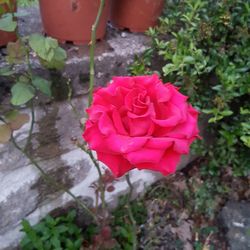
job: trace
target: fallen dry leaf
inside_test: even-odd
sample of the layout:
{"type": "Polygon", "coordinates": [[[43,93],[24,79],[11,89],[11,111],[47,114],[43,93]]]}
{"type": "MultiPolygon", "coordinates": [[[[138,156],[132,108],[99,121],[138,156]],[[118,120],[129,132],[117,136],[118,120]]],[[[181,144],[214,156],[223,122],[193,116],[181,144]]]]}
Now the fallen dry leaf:
{"type": "Polygon", "coordinates": [[[0,143],[6,143],[10,140],[11,136],[11,129],[9,125],[5,124],[1,124],[0,127],[0,143]]]}

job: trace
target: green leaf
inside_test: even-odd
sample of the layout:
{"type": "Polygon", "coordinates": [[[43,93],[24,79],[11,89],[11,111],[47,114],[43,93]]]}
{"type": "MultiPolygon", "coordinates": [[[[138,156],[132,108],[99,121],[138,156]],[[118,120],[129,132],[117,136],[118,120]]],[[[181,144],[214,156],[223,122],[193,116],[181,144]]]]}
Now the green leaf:
{"type": "Polygon", "coordinates": [[[17,22],[13,20],[13,15],[9,13],[2,15],[2,17],[0,19],[0,30],[8,32],[12,32],[16,30],[17,24],[17,22]]]}
{"type": "Polygon", "coordinates": [[[176,68],[174,64],[167,64],[162,68],[164,69],[162,69],[165,76],[167,76],[168,75],[174,71],[176,71],[176,68]]]}
{"type": "Polygon", "coordinates": [[[225,110],[224,112],[223,110],[220,114],[223,116],[229,116],[233,114],[234,113],[230,110],[225,110]]]}
{"type": "Polygon", "coordinates": [[[39,34],[34,34],[29,37],[29,43],[30,47],[34,50],[40,59],[42,64],[46,67],[53,69],[61,69],[63,68],[65,64],[65,60],[67,57],[65,50],[58,46],[58,42],[54,39],[49,37],[46,38],[39,34]]]}
{"type": "Polygon", "coordinates": [[[243,140],[243,142],[246,146],[250,148],[250,136],[241,136],[240,138],[242,142],[243,140]]]}
{"type": "Polygon", "coordinates": [[[242,107],[240,109],[240,114],[242,115],[246,115],[250,114],[250,109],[246,109],[242,107]]]}
{"type": "Polygon", "coordinates": [[[213,117],[208,120],[208,123],[216,123],[218,121],[223,119],[223,116],[219,115],[215,116],[217,117],[213,117]]]}
{"type": "Polygon", "coordinates": [[[33,79],[32,80],[32,84],[39,90],[44,94],[50,97],[51,95],[51,82],[50,82],[43,78],[37,76],[33,79]]]}
{"type": "Polygon", "coordinates": [[[3,76],[9,76],[14,74],[15,73],[11,68],[10,66],[5,66],[7,67],[0,68],[0,75],[3,76]]]}
{"type": "Polygon", "coordinates": [[[11,99],[11,103],[18,106],[26,103],[30,100],[35,96],[35,91],[33,87],[29,85],[24,83],[18,82],[11,88],[12,97],[11,99]]]}
{"type": "Polygon", "coordinates": [[[82,238],[79,239],[74,242],[75,249],[80,249],[81,246],[83,241],[82,238]]]}
{"type": "Polygon", "coordinates": [[[22,222],[23,230],[27,235],[28,239],[29,238],[33,244],[35,248],[35,249],[40,250],[46,250],[43,248],[43,244],[41,240],[36,233],[27,220],[23,220],[22,222]]]}
{"type": "Polygon", "coordinates": [[[213,114],[213,110],[206,109],[202,109],[202,112],[206,114],[213,114]]]}
{"type": "Polygon", "coordinates": [[[51,238],[51,242],[54,247],[54,248],[60,250],[58,249],[63,249],[61,248],[61,244],[58,238],[54,236],[54,237],[51,238]]]}
{"type": "Polygon", "coordinates": [[[76,217],[76,212],[77,211],[73,210],[69,212],[66,218],[67,218],[67,221],[72,222],[73,222],[76,217]]]}
{"type": "Polygon", "coordinates": [[[186,63],[192,64],[195,63],[195,59],[191,56],[186,56],[183,58],[183,62],[186,63]]]}
{"type": "Polygon", "coordinates": [[[53,58],[54,54],[54,50],[58,45],[58,41],[52,38],[46,38],[43,36],[39,34],[32,34],[29,38],[29,45],[40,58],[46,61],[50,61],[53,58]]]}
{"type": "Polygon", "coordinates": [[[54,51],[54,55],[51,61],[42,61],[42,64],[46,67],[50,69],[59,69],[57,70],[63,69],[64,65],[65,65],[65,61],[67,57],[66,51],[63,49],[59,47],[57,47],[54,51]]]}

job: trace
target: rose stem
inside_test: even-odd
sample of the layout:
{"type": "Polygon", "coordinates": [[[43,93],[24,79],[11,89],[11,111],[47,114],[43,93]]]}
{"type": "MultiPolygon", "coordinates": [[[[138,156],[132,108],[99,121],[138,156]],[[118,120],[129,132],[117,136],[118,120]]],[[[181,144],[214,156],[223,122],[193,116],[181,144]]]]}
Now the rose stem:
{"type": "Polygon", "coordinates": [[[130,201],[132,197],[133,191],[133,186],[130,180],[129,173],[125,174],[126,180],[130,190],[129,191],[128,197],[127,200],[127,205],[129,217],[132,223],[133,235],[133,250],[136,250],[137,248],[137,226],[136,221],[133,215],[132,209],[130,205],[130,201]]]}
{"type": "MultiPolygon", "coordinates": [[[[96,30],[100,20],[101,15],[103,11],[105,3],[105,0],[101,0],[96,19],[93,25],[92,26],[91,33],[90,52],[90,65],[89,84],[88,107],[92,104],[93,97],[94,79],[95,71],[94,67],[95,65],[94,56],[96,40],[96,30]]],[[[99,176],[99,184],[101,193],[102,207],[103,210],[106,209],[105,196],[105,187],[102,179],[102,175],[101,170],[99,164],[94,157],[91,151],[92,150],[87,150],[88,153],[97,169],[99,176]]]]}
{"type": "Polygon", "coordinates": [[[96,19],[93,25],[92,26],[91,32],[90,51],[90,65],[89,84],[89,89],[88,102],[88,106],[90,106],[92,102],[93,97],[94,79],[95,71],[94,67],[95,65],[94,60],[94,56],[96,40],[96,30],[100,20],[101,15],[103,11],[105,3],[105,0],[101,0],[97,15],[96,19]]]}
{"type": "Polygon", "coordinates": [[[35,160],[26,152],[26,150],[19,146],[16,141],[12,133],[11,138],[11,140],[15,147],[27,157],[32,164],[34,166],[38,169],[44,178],[46,180],[54,186],[59,189],[65,192],[73,198],[79,206],[89,214],[94,219],[96,223],[98,223],[97,219],[94,213],[82,202],[69,190],[66,188],[61,184],[57,183],[54,179],[55,178],[50,177],[35,160]]]}

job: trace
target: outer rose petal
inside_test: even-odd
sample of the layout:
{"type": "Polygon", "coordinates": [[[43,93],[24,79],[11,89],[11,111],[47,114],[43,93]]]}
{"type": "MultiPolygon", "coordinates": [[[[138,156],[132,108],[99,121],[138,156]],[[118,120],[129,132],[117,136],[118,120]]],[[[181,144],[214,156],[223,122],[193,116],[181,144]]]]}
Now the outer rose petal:
{"type": "Polygon", "coordinates": [[[164,136],[176,138],[184,138],[189,139],[193,137],[198,137],[199,131],[197,123],[198,117],[198,112],[190,106],[188,108],[187,117],[186,121],[175,126],[172,130],[167,132],[164,136]]]}
{"type": "Polygon", "coordinates": [[[133,77],[136,84],[136,86],[142,86],[147,89],[148,89],[153,86],[160,82],[161,83],[162,83],[157,74],[152,74],[154,75],[149,76],[151,75],[143,76],[137,76],[133,77]]]}
{"type": "Polygon", "coordinates": [[[148,138],[146,137],[131,137],[114,134],[108,135],[110,136],[105,136],[101,134],[96,124],[92,126],[87,128],[83,134],[83,138],[89,143],[89,147],[93,150],[95,150],[98,152],[108,153],[113,154],[125,154],[130,152],[135,151],[143,147],[148,140],[148,138]]]}
{"type": "Polygon", "coordinates": [[[175,172],[177,166],[180,160],[180,154],[179,154],[175,152],[170,149],[171,150],[167,150],[166,152],[159,162],[154,164],[150,163],[145,163],[137,164],[136,166],[139,170],[146,169],[160,172],[164,175],[167,175],[175,172]]]}
{"type": "Polygon", "coordinates": [[[132,167],[130,163],[121,156],[117,155],[105,154],[106,153],[97,152],[98,157],[98,161],[99,160],[106,164],[110,168],[113,173],[115,177],[120,177],[123,175],[127,172],[133,169],[135,167],[132,167]]]}
{"type": "Polygon", "coordinates": [[[110,87],[110,89],[114,89],[114,90],[118,87],[124,87],[130,89],[132,89],[135,85],[135,79],[132,77],[126,77],[120,76],[122,77],[113,77],[113,78],[110,85],[107,87],[110,87]]]}
{"type": "Polygon", "coordinates": [[[165,102],[169,101],[172,95],[172,94],[169,88],[167,87],[169,86],[163,85],[159,83],[155,87],[156,97],[158,98],[156,98],[158,102],[165,102]]]}
{"type": "Polygon", "coordinates": [[[158,125],[164,127],[173,127],[175,126],[183,119],[182,114],[180,109],[174,105],[170,104],[168,108],[172,110],[171,111],[172,115],[165,119],[151,119],[158,125]]]}
{"type": "Polygon", "coordinates": [[[164,150],[154,149],[142,148],[142,149],[126,154],[126,158],[131,164],[136,166],[137,164],[146,163],[158,163],[164,154],[164,150]]]}

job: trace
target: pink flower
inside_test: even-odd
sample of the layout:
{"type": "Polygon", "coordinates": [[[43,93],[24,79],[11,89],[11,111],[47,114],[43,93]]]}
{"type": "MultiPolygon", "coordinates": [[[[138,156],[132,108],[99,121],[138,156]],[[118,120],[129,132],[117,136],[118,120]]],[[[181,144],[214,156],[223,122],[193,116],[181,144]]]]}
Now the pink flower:
{"type": "Polygon", "coordinates": [[[132,169],[146,169],[160,172],[164,175],[174,173],[179,162],[181,155],[189,153],[190,144],[198,137],[199,130],[197,125],[198,113],[191,105],[187,103],[187,97],[181,94],[176,87],[169,83],[164,85],[157,75],[150,76],[124,77],[114,77],[112,82],[106,87],[100,88],[94,93],[92,106],[86,111],[89,115],[83,136],[88,143],[91,149],[97,152],[98,159],[108,166],[116,177],[120,177],[132,169]]]}

